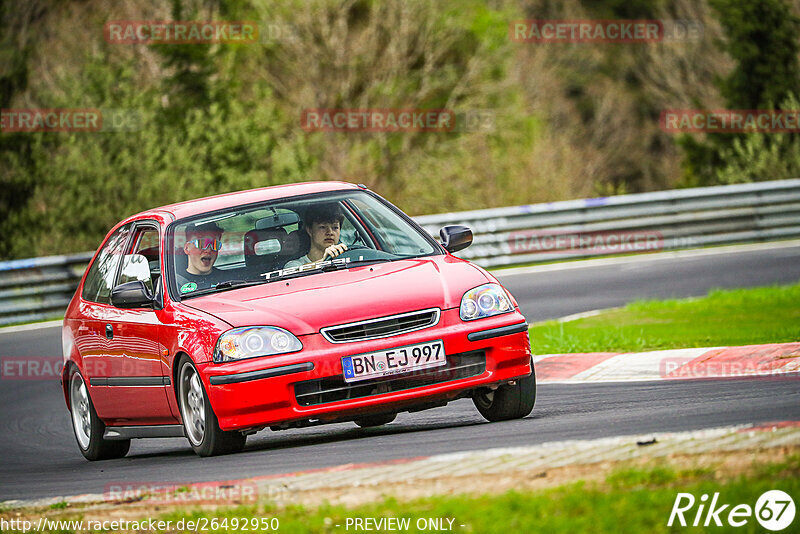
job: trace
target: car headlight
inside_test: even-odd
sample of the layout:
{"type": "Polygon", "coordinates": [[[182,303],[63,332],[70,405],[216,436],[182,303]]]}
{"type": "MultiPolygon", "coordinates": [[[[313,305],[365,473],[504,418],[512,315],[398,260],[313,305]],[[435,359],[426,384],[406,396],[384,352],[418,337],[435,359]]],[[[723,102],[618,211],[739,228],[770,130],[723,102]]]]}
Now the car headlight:
{"type": "Polygon", "coordinates": [[[508,312],[513,310],[513,306],[508,295],[500,285],[495,283],[488,283],[467,291],[462,298],[460,306],[460,318],[465,321],[488,317],[508,312]]]}
{"type": "Polygon", "coordinates": [[[293,334],[284,329],[271,326],[254,326],[252,327],[241,327],[232,329],[222,334],[219,338],[216,345],[213,358],[215,362],[220,363],[261,356],[267,356],[295,352],[302,349],[302,344],[293,334]]]}

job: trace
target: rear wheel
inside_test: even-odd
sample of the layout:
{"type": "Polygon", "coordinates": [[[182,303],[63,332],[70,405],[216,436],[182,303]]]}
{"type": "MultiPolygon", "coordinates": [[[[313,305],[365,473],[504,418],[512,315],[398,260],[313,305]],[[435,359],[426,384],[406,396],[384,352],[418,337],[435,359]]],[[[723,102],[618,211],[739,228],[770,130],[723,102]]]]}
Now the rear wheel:
{"type": "Polygon", "coordinates": [[[536,397],[536,385],[535,372],[532,365],[532,372],[530,376],[517,380],[515,384],[501,386],[494,390],[486,388],[477,391],[473,397],[474,404],[483,417],[491,422],[515,419],[524,417],[530,414],[534,406],[536,397]]]}
{"type": "Polygon", "coordinates": [[[354,421],[356,425],[363,428],[379,426],[384,425],[390,423],[395,420],[397,414],[391,413],[393,414],[384,414],[378,415],[368,416],[358,419],[354,421]]]}
{"type": "Polygon", "coordinates": [[[224,431],[220,429],[217,417],[214,413],[204,389],[200,376],[193,364],[188,358],[184,357],[179,363],[178,380],[178,396],[185,433],[194,451],[200,456],[205,457],[241,451],[246,441],[246,436],[239,431],[224,431]]]}
{"type": "Polygon", "coordinates": [[[76,370],[71,376],[69,393],[71,417],[75,436],[81,452],[85,458],[92,461],[97,460],[120,458],[125,456],[128,452],[130,447],[130,440],[108,440],[104,439],[105,424],[99,419],[88,393],[88,389],[80,372],[76,370]]]}

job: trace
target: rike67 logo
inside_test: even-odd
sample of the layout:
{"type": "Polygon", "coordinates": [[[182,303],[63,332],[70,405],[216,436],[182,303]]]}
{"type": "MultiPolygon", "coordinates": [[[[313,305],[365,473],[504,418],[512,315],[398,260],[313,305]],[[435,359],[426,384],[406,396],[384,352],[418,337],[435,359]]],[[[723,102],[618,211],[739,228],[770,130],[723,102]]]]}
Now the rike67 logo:
{"type": "Polygon", "coordinates": [[[746,525],[754,516],[758,523],[764,528],[771,531],[782,531],[793,523],[796,512],[795,504],[791,496],[780,490],[769,490],[762,494],[757,500],[753,508],[748,504],[736,504],[724,503],[720,498],[720,493],[715,491],[709,503],[709,494],[703,494],[698,501],[692,493],[679,493],[676,497],[666,526],[672,527],[674,523],[684,527],[689,526],[697,527],[722,526],[726,524],[733,527],[740,527],[746,525]]]}

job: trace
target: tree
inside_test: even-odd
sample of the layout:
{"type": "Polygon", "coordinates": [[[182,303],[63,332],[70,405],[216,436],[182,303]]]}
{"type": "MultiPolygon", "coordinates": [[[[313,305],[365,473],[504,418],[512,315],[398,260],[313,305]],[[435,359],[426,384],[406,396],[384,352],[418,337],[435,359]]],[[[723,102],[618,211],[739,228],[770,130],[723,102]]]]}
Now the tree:
{"type": "MultiPolygon", "coordinates": [[[[46,14],[45,2],[38,1],[22,2],[18,3],[11,0],[0,0],[0,109],[9,109],[13,104],[15,96],[22,93],[27,89],[29,80],[28,61],[33,46],[32,39],[37,32],[31,30],[31,26],[36,24],[46,14]]],[[[22,133],[0,133],[0,257],[7,257],[13,254],[11,242],[7,239],[15,227],[25,223],[27,212],[28,201],[36,185],[29,170],[35,163],[31,158],[30,136],[22,133]]]]}
{"type": "Polygon", "coordinates": [[[792,14],[789,5],[783,0],[710,0],[727,35],[726,50],[737,62],[737,67],[724,79],[719,81],[719,86],[728,106],[733,109],[757,109],[770,108],[786,99],[792,91],[796,91],[800,77],[800,67],[797,59],[800,48],[797,38],[800,20],[792,14]]]}
{"type": "MultiPolygon", "coordinates": [[[[779,104],[792,98],[792,93],[800,84],[800,66],[798,62],[800,19],[793,15],[788,4],[783,0],[708,0],[717,13],[727,38],[721,45],[737,64],[728,76],[716,81],[729,109],[773,109],[779,104]]],[[[767,155],[785,151],[794,152],[791,146],[799,140],[795,134],[778,138],[771,136],[759,139],[757,143],[749,142],[747,137],[755,134],[714,134],[705,143],[686,135],[678,141],[685,153],[684,170],[685,185],[710,185],[718,183],[724,174],[726,183],[734,180],[729,169],[748,169],[748,163],[761,159],[752,151],[760,148],[767,155]],[[772,147],[773,143],[781,143],[781,148],[772,147]],[[734,161],[730,158],[747,158],[741,161],[734,161]],[[741,149],[746,144],[750,150],[741,149]]],[[[753,170],[755,174],[747,173],[737,181],[767,180],[777,178],[753,170]]],[[[769,167],[759,166],[762,172],[769,167]]]]}

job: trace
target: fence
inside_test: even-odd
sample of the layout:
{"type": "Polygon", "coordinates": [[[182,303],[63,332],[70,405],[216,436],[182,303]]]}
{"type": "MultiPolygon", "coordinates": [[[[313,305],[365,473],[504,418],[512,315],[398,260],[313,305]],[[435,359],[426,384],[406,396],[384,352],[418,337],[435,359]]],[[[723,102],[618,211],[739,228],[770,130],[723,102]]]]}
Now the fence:
{"type": "MultiPolygon", "coordinates": [[[[423,216],[414,219],[435,237],[442,225],[463,224],[471,227],[475,235],[472,246],[456,254],[485,267],[503,266],[623,253],[696,247],[734,243],[777,240],[800,236],[800,179],[627,195],[423,216]]],[[[0,262],[0,325],[36,320],[57,315],[65,309],[92,253],[0,262]]]]}
{"type": "Polygon", "coordinates": [[[444,224],[464,224],[472,228],[475,237],[472,246],[457,254],[485,267],[505,266],[636,251],[636,243],[648,250],[665,250],[747,242],[777,240],[800,236],[800,179],[709,187],[568,201],[425,216],[415,218],[427,231],[435,235],[444,224]],[[622,237],[638,238],[628,243],[629,247],[622,246],[622,237]]]}

